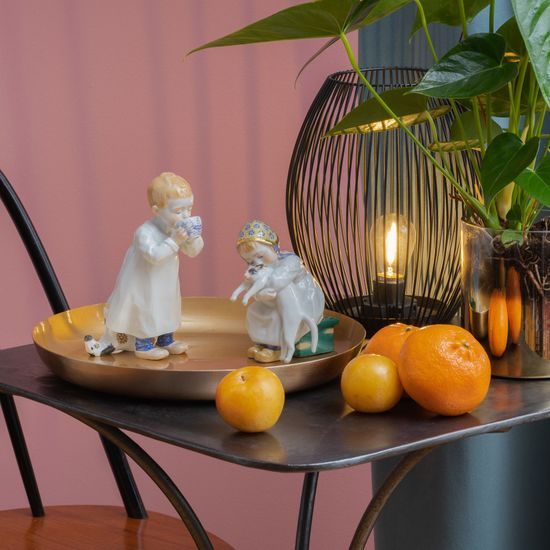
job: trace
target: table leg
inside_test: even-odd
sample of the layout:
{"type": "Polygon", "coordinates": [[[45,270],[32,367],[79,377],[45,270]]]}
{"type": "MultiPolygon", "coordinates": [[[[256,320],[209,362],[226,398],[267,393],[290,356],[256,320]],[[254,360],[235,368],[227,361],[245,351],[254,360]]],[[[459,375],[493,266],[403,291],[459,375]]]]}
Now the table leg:
{"type": "Polygon", "coordinates": [[[381,511],[392,494],[399,484],[414,467],[428,454],[437,447],[433,446],[408,453],[388,476],[377,492],[372,498],[360,521],[350,545],[350,550],[363,550],[371,533],[375,523],[381,511]]]}
{"type": "Polygon", "coordinates": [[[103,436],[100,437],[118,488],[122,498],[128,517],[135,519],[144,519],[148,517],[131,471],[125,454],[115,445],[103,436]]]}
{"type": "Polygon", "coordinates": [[[319,472],[307,472],[304,477],[298,522],[297,528],[295,550],[307,550],[309,547],[312,519],[319,472]]]}
{"type": "Polygon", "coordinates": [[[1,393],[0,400],[8,431],[27,496],[33,517],[40,517],[44,516],[44,509],[28,451],[19,419],[13,396],[1,393]]]}
{"type": "Polygon", "coordinates": [[[203,526],[188,502],[175,484],[164,470],[136,443],[119,429],[75,414],[70,415],[92,428],[115,445],[135,461],[163,492],[179,515],[189,531],[199,550],[213,550],[212,544],[203,526]]]}

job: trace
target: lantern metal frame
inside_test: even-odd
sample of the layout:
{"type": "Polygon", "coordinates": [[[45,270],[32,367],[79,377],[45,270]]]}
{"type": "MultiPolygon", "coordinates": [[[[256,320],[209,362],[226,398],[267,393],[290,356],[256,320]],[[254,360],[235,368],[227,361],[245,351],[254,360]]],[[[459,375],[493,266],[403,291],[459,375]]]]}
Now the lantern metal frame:
{"type": "MultiPolygon", "coordinates": [[[[329,76],[314,99],[300,130],[290,163],[286,192],[286,211],[290,235],[294,249],[321,285],[329,308],[347,315],[361,322],[369,334],[390,323],[401,322],[419,325],[449,322],[458,311],[461,301],[460,276],[460,221],[463,215],[462,204],[453,193],[451,185],[401,129],[326,137],[326,133],[352,109],[371,96],[354,71],[342,71],[329,76]],[[405,266],[398,289],[375,257],[373,242],[384,237],[379,235],[372,236],[372,226],[379,217],[384,218],[397,213],[415,226],[417,237],[410,261],[396,260],[405,266]]],[[[378,93],[398,87],[414,86],[426,71],[416,68],[372,68],[363,71],[378,93]]],[[[475,186],[475,175],[464,154],[444,154],[449,170],[472,190],[475,186]]],[[[449,140],[453,115],[449,112],[434,119],[439,141],[449,140]]],[[[429,123],[412,125],[410,129],[422,143],[428,145],[435,141],[429,123]]],[[[428,110],[439,111],[445,100],[428,99],[428,110]]],[[[410,253],[410,237],[405,247],[398,250],[398,256],[410,253]]]]}

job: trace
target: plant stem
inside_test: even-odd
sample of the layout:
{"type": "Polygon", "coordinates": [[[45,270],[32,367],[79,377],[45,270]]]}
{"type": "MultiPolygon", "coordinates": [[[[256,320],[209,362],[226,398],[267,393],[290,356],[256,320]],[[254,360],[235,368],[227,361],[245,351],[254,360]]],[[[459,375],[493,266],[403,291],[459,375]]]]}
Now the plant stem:
{"type": "Polygon", "coordinates": [[[416,4],[421,21],[422,26],[429,48],[436,63],[438,62],[438,57],[433,44],[430,33],[429,33],[426,19],[424,10],[420,0],[415,0],[415,4],[416,4]]]}
{"type": "MultiPolygon", "coordinates": [[[[492,97],[490,93],[487,96],[486,118],[487,122],[487,145],[491,144],[492,138],[492,97]]],[[[494,34],[495,18],[495,0],[490,0],[489,17],[489,32],[494,34]]]]}
{"type": "MultiPolygon", "coordinates": [[[[479,143],[482,156],[484,155],[485,151],[485,137],[483,134],[480,117],[479,106],[477,98],[472,98],[472,102],[474,118],[479,140],[479,143]]],[[[458,0],[459,10],[461,22],[463,33],[464,38],[468,38],[468,29],[466,16],[464,4],[464,0],[458,0]]]]}
{"type": "MultiPolygon", "coordinates": [[[[432,131],[434,142],[437,147],[441,152],[440,146],[440,142],[438,136],[437,128],[433,118],[429,112],[427,112],[427,117],[428,123],[432,131]]],[[[446,160],[444,155],[440,153],[441,161],[446,170],[450,172],[450,165],[446,160]]]]}
{"type": "Polygon", "coordinates": [[[513,122],[515,118],[514,101],[514,96],[512,84],[510,81],[507,85],[508,89],[509,101],[510,105],[508,121],[508,131],[516,133],[513,127],[513,122]]]}
{"type": "Polygon", "coordinates": [[[463,37],[466,38],[468,37],[468,32],[466,16],[465,11],[464,4],[463,0],[459,0],[458,2],[461,21],[462,27],[463,37]]]}
{"type": "Polygon", "coordinates": [[[546,112],[546,103],[543,108],[542,112],[540,112],[539,117],[536,122],[535,125],[534,135],[542,137],[542,130],[546,112]]]}
{"type": "Polygon", "coordinates": [[[492,138],[492,98],[491,94],[487,94],[487,102],[486,115],[487,123],[486,127],[487,137],[487,145],[491,144],[492,138]]]}
{"type": "MultiPolygon", "coordinates": [[[[424,9],[420,0],[415,0],[423,31],[425,35],[435,63],[439,61],[437,54],[433,45],[433,42],[429,31],[424,9]]],[[[456,101],[452,97],[449,101],[453,112],[454,120],[458,126],[459,132],[463,141],[467,141],[465,130],[458,109],[456,101]]],[[[480,171],[477,160],[472,151],[468,146],[466,150],[469,160],[474,170],[477,179],[480,180],[480,171]]],[[[463,178],[465,177],[464,171],[460,159],[458,159],[458,154],[457,150],[453,148],[453,152],[455,157],[456,163],[463,178]]]]}
{"type": "Polygon", "coordinates": [[[477,97],[472,98],[473,111],[474,119],[478,135],[480,148],[482,156],[485,154],[486,147],[485,146],[485,137],[483,133],[479,109],[478,101],[477,97]]]}
{"type": "Polygon", "coordinates": [[[380,105],[386,112],[412,140],[420,149],[431,163],[445,176],[461,197],[466,204],[471,207],[487,227],[498,229],[500,226],[498,220],[488,214],[483,204],[479,201],[465,189],[461,185],[451,173],[434,157],[426,146],[421,142],[392,110],[380,96],[362,72],[358,65],[352,48],[346,36],[343,32],[339,35],[343,44],[352,67],[367,89],[380,105]]]}
{"type": "Polygon", "coordinates": [[[513,107],[515,118],[512,132],[518,133],[519,129],[519,125],[521,114],[521,98],[523,90],[523,86],[526,73],[529,64],[527,58],[522,58],[520,62],[519,74],[516,81],[515,90],[515,95],[513,101],[514,109],[513,107]]]}
{"type": "Polygon", "coordinates": [[[535,125],[536,105],[539,91],[536,79],[533,73],[531,73],[531,77],[529,83],[530,84],[529,91],[528,112],[526,116],[526,122],[529,126],[529,130],[526,137],[527,139],[535,135],[535,125]]]}

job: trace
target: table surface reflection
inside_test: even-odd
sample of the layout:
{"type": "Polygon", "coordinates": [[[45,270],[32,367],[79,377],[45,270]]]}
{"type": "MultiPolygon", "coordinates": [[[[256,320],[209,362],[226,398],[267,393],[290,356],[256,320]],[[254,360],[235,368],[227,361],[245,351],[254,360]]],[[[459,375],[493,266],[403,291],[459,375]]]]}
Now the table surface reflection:
{"type": "Polygon", "coordinates": [[[0,350],[0,391],[42,403],[67,413],[82,416],[220,459],[250,467],[283,472],[316,471],[341,468],[402,454],[430,446],[458,440],[473,435],[509,429],[514,426],[550,417],[550,380],[513,380],[493,379],[487,399],[473,413],[455,417],[443,417],[427,413],[408,398],[388,413],[370,415],[353,412],[344,402],[336,382],[315,389],[288,395],[283,413],[278,423],[268,432],[257,434],[238,433],[222,421],[212,402],[160,401],[124,397],[96,392],[73,385],[53,375],[41,361],[33,345],[0,350]]]}

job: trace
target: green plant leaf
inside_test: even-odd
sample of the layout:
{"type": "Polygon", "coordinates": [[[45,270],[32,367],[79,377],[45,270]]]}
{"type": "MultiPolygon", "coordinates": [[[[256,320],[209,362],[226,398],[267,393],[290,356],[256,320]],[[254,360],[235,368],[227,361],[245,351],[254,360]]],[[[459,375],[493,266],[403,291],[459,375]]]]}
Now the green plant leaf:
{"type": "Polygon", "coordinates": [[[412,2],[414,0],[378,0],[369,12],[365,19],[363,19],[360,25],[362,27],[369,25],[391,14],[400,9],[404,6],[412,2]]]}
{"type": "Polygon", "coordinates": [[[535,137],[530,139],[524,145],[519,137],[514,134],[507,132],[501,134],[494,139],[487,149],[481,165],[480,179],[484,195],[485,205],[488,207],[499,191],[514,180],[533,160],[537,154],[539,139],[535,137]]]}
{"type": "Polygon", "coordinates": [[[295,80],[295,85],[306,68],[318,57],[327,49],[335,43],[339,41],[339,37],[334,37],[329,40],[310,57],[301,68],[298,73],[295,80]]]}
{"type": "MultiPolygon", "coordinates": [[[[522,208],[519,203],[514,203],[514,199],[512,202],[512,206],[506,215],[506,219],[508,227],[515,230],[519,230],[522,226],[522,221],[523,213],[522,208]]],[[[516,186],[514,189],[514,195],[518,191],[516,186]]]]}
{"type": "MultiPolygon", "coordinates": [[[[460,12],[457,1],[427,0],[420,0],[428,23],[439,22],[451,26],[461,26],[461,21],[460,12]]],[[[464,0],[464,7],[467,21],[469,21],[480,11],[485,7],[489,5],[490,0],[464,0]]],[[[420,15],[417,13],[411,32],[411,36],[415,34],[422,26],[420,15]]]]}
{"type": "Polygon", "coordinates": [[[501,234],[501,241],[503,245],[509,245],[515,243],[522,244],[523,240],[523,235],[521,231],[509,229],[505,229],[501,234]]]}
{"type": "Polygon", "coordinates": [[[414,88],[415,92],[424,94],[431,97],[448,98],[470,98],[482,94],[491,93],[501,88],[516,76],[518,71],[516,63],[511,63],[504,60],[505,46],[505,41],[503,37],[494,33],[483,33],[472,35],[447,52],[426,74],[418,85],[414,88]]]}
{"type": "Polygon", "coordinates": [[[209,48],[274,41],[298,39],[330,37],[338,36],[342,32],[347,32],[352,25],[357,26],[366,16],[369,10],[376,0],[318,0],[292,6],[253,23],[237,31],[193,49],[190,53],[209,48]]]}
{"type": "MultiPolygon", "coordinates": [[[[491,94],[491,111],[494,116],[508,117],[510,114],[510,100],[507,87],[504,87],[491,94]]],[[[522,114],[527,112],[529,104],[529,85],[531,72],[529,71],[526,76],[522,91],[520,102],[520,111],[522,114]]],[[[539,94],[535,108],[536,112],[540,112],[545,109],[546,103],[543,97],[539,94]]],[[[487,95],[479,95],[476,99],[484,110],[487,104],[487,95]]],[[[472,106],[471,100],[464,99],[460,102],[471,110],[472,106]]]]}
{"type": "MultiPolygon", "coordinates": [[[[460,114],[458,118],[453,121],[450,132],[450,137],[454,140],[478,140],[479,137],[475,120],[474,113],[471,111],[467,111],[460,114]],[[464,131],[464,135],[462,134],[461,127],[464,131]]],[[[491,119],[490,125],[491,129],[491,134],[493,138],[502,133],[503,131],[499,124],[491,119]]],[[[481,118],[480,122],[485,140],[486,143],[487,141],[488,130],[485,118],[481,118]]]]}
{"type": "Polygon", "coordinates": [[[504,37],[506,45],[506,52],[512,51],[521,56],[523,56],[526,52],[525,45],[517,24],[516,18],[513,16],[505,22],[496,32],[498,34],[504,37]]]}
{"type": "MultiPolygon", "coordinates": [[[[349,113],[334,127],[324,137],[354,133],[366,133],[384,131],[399,128],[398,124],[382,107],[375,98],[370,98],[355,108],[349,113]]],[[[413,87],[401,87],[383,92],[380,96],[407,127],[428,120],[428,112],[434,118],[442,115],[451,108],[447,105],[442,105],[434,109],[427,109],[428,97],[410,92],[413,87]]]]}
{"type": "MultiPolygon", "coordinates": [[[[480,150],[480,142],[473,112],[470,110],[460,114],[458,118],[455,118],[451,126],[450,135],[451,140],[448,141],[430,144],[429,148],[433,151],[446,152],[459,151],[469,149],[480,150]],[[464,134],[462,133],[460,123],[461,123],[464,134]]],[[[502,128],[494,121],[491,118],[491,137],[493,138],[503,132],[502,128]]],[[[488,142],[488,132],[485,120],[482,117],[481,122],[482,131],[485,138],[484,143],[488,142]]]]}
{"type": "Polygon", "coordinates": [[[522,188],[534,198],[546,207],[550,207],[550,156],[546,155],[535,171],[527,167],[515,180],[516,184],[522,188]]]}
{"type": "Polygon", "coordinates": [[[510,0],[515,14],[518,26],[531,60],[532,67],[545,100],[550,106],[550,2],[547,0],[510,0]]]}
{"type": "Polygon", "coordinates": [[[433,151],[444,152],[449,152],[467,150],[467,149],[474,150],[479,150],[480,148],[478,139],[472,139],[467,141],[459,140],[447,141],[443,142],[433,143],[429,145],[429,149],[433,151]]]}

